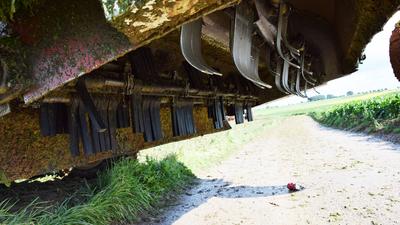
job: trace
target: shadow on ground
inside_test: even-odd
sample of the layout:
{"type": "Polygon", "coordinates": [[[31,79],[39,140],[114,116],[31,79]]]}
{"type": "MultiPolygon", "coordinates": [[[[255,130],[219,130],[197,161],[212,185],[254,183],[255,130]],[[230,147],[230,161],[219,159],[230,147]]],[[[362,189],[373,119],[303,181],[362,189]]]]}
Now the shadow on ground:
{"type": "MultiPolygon", "coordinates": [[[[165,204],[165,206],[160,208],[155,214],[143,216],[140,221],[131,224],[172,224],[191,211],[199,207],[208,201],[213,198],[230,198],[234,199],[241,198],[263,198],[280,195],[286,195],[292,193],[287,189],[286,185],[268,186],[232,186],[232,184],[221,179],[198,179],[193,186],[189,188],[179,197],[173,199],[169,199],[165,204]]],[[[270,204],[275,205],[272,201],[270,204]]]]}

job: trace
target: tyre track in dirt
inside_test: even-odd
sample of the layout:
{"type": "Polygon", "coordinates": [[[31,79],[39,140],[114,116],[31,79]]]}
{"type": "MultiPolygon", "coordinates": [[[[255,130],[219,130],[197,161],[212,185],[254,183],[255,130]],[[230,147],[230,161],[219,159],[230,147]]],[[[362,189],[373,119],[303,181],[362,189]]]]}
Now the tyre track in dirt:
{"type": "Polygon", "coordinates": [[[193,225],[202,224],[342,224],[400,224],[400,146],[361,134],[355,134],[323,127],[304,115],[284,119],[281,124],[259,139],[248,144],[236,155],[232,157],[216,168],[196,175],[199,177],[199,183],[180,197],[175,205],[160,210],[159,216],[144,219],[140,224],[188,224],[193,225]],[[289,182],[297,182],[306,188],[302,191],[289,194],[285,186],[289,182]]]}

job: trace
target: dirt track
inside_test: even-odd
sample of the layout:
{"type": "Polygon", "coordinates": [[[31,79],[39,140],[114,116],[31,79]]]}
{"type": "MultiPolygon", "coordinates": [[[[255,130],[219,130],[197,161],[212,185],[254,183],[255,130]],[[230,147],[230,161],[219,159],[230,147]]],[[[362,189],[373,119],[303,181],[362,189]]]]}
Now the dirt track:
{"type": "Polygon", "coordinates": [[[322,127],[307,117],[301,116],[285,119],[282,124],[258,140],[245,146],[241,152],[211,171],[196,175],[200,178],[199,184],[182,196],[176,205],[166,209],[156,218],[147,219],[149,224],[182,224],[186,225],[207,224],[322,224],[400,224],[400,146],[365,136],[322,127]],[[289,182],[300,183],[306,189],[295,193],[288,193],[285,186],[289,182]]]}

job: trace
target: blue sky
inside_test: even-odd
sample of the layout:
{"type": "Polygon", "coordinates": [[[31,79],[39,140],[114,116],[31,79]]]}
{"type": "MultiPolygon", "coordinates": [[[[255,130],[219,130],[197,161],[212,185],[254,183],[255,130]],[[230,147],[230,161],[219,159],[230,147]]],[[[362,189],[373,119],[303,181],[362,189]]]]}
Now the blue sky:
{"type": "MultiPolygon", "coordinates": [[[[400,21],[400,12],[398,12],[387,22],[382,31],[375,35],[371,41],[367,46],[365,50],[366,60],[359,66],[359,70],[354,73],[338,79],[328,82],[327,84],[317,88],[318,92],[325,94],[343,95],[350,90],[356,93],[365,91],[385,88],[392,89],[400,86],[400,84],[394,76],[390,63],[389,54],[389,42],[391,34],[397,22],[400,21]]],[[[279,104],[277,105],[288,104],[304,101],[300,98],[294,96],[292,97],[286,98],[281,101],[273,103],[272,105],[279,104]]],[[[308,91],[309,96],[318,95],[313,91],[308,91]]]]}

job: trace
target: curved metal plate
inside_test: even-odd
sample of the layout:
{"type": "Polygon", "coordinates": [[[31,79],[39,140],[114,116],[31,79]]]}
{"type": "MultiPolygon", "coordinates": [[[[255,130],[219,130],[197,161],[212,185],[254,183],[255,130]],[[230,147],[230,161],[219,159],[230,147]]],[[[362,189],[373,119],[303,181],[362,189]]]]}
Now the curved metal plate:
{"type": "Polygon", "coordinates": [[[209,66],[208,66],[203,57],[201,51],[201,39],[202,21],[203,20],[199,19],[192,22],[183,25],[181,29],[180,44],[182,53],[187,62],[195,68],[204,73],[211,75],[217,75],[221,76],[223,75],[209,66]]]}
{"type": "Polygon", "coordinates": [[[258,72],[259,54],[259,50],[252,47],[253,16],[252,12],[247,9],[243,3],[235,7],[236,9],[233,38],[232,51],[234,62],[237,68],[242,75],[247,79],[253,82],[257,86],[261,88],[272,88],[272,86],[262,81],[259,76],[258,72]]]}

